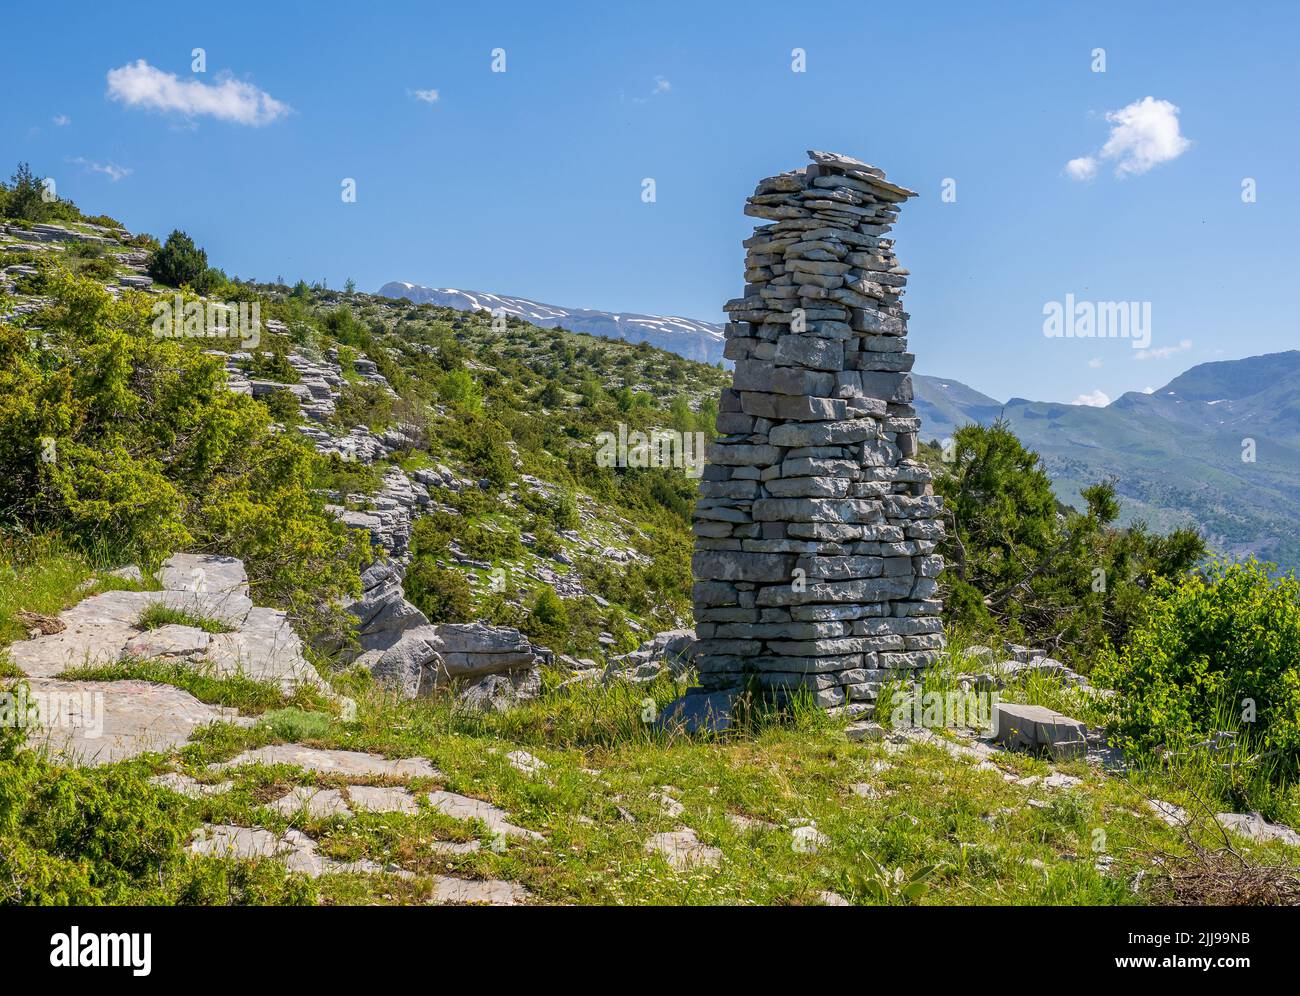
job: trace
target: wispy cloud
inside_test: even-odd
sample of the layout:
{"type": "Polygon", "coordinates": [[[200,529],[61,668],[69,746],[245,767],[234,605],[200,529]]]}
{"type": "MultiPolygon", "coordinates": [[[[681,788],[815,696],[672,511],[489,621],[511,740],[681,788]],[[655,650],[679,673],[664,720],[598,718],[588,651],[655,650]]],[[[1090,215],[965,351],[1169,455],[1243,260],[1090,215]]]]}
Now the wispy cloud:
{"type": "MultiPolygon", "coordinates": [[[[644,104],[649,102],[653,97],[670,92],[672,88],[671,82],[666,78],[661,75],[656,75],[653,80],[653,84],[652,88],[647,96],[632,97],[633,104],[644,104]]],[[[622,93],[619,98],[622,99],[622,93]]]]}
{"type": "Polygon", "coordinates": [[[1191,147],[1191,141],[1181,134],[1179,120],[1180,108],[1168,101],[1148,96],[1105,115],[1112,128],[1106,142],[1096,154],[1072,159],[1064,167],[1065,174],[1074,180],[1087,181],[1095,177],[1100,161],[1115,162],[1114,174],[1120,178],[1144,174],[1156,166],[1174,160],[1191,147]]]}
{"type": "Polygon", "coordinates": [[[1088,366],[1093,369],[1098,369],[1102,367],[1103,363],[1102,359],[1098,357],[1099,358],[1093,358],[1088,361],[1088,366]]]}
{"type": "Polygon", "coordinates": [[[1177,345],[1137,351],[1134,355],[1136,360],[1157,359],[1163,359],[1191,349],[1193,344],[1190,339],[1182,339],[1177,345]]]}
{"type": "Polygon", "coordinates": [[[408,90],[408,94],[418,100],[427,103],[437,103],[440,99],[440,95],[438,89],[415,89],[413,90],[408,90]]]}
{"type": "Polygon", "coordinates": [[[231,123],[257,127],[268,124],[288,114],[292,108],[250,83],[234,79],[228,74],[219,74],[216,83],[210,84],[194,79],[183,80],[174,74],[156,68],[142,59],[107,72],[108,96],[129,106],[153,111],[178,113],[187,117],[208,116],[231,123]]]}
{"type": "Polygon", "coordinates": [[[1105,407],[1110,403],[1111,399],[1102,390],[1098,389],[1088,393],[1082,394],[1076,397],[1072,404],[1094,407],[1105,407]]]}
{"type": "Polygon", "coordinates": [[[69,116],[60,114],[52,118],[53,124],[60,127],[70,125],[71,119],[69,116]]]}
{"type": "Polygon", "coordinates": [[[106,175],[113,182],[119,181],[133,172],[132,168],[121,166],[111,162],[100,163],[81,157],[69,157],[66,161],[72,164],[78,165],[87,171],[106,175]]]}

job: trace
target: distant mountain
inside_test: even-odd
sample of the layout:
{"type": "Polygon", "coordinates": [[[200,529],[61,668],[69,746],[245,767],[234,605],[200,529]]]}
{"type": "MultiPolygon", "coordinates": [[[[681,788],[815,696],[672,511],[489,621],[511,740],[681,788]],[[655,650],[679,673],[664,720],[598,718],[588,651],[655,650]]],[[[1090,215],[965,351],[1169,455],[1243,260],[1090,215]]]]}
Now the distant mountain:
{"type": "Polygon", "coordinates": [[[1123,522],[1143,519],[1159,530],[1187,524],[1198,526],[1217,550],[1239,557],[1253,554],[1288,568],[1300,568],[1300,350],[1195,366],[1151,394],[1129,392],[1103,408],[1012,399],[1003,405],[955,381],[919,376],[914,378],[925,439],[942,438],[965,420],[987,425],[1001,412],[1022,441],[1040,454],[1060,498],[1078,505],[1080,488],[1112,476],[1123,501],[1123,522]]]}
{"type": "Polygon", "coordinates": [[[949,437],[955,429],[970,422],[988,426],[1004,408],[1002,403],[958,381],[913,373],[912,377],[915,396],[914,405],[922,420],[922,435],[927,440],[949,437]]]}
{"type": "MultiPolygon", "coordinates": [[[[1300,350],[1195,366],[1150,395],[1130,391],[1104,408],[1013,399],[1003,403],[953,379],[913,374],[915,400],[925,440],[943,439],[969,421],[987,426],[1002,414],[1025,445],[1039,453],[1060,499],[1079,506],[1082,487],[1113,477],[1122,500],[1121,522],[1143,520],[1161,532],[1184,524],[1198,527],[1216,551],[1240,557],[1252,554],[1290,568],[1300,568],[1300,350]]],[[[537,324],[652,345],[712,365],[722,360],[723,326],[690,319],[564,308],[517,297],[391,282],[379,289],[379,295],[466,310],[502,310],[537,324]]]]}
{"type": "Polygon", "coordinates": [[[432,288],[410,283],[394,281],[385,284],[376,292],[381,296],[409,300],[417,304],[427,303],[467,311],[500,309],[506,313],[548,328],[560,326],[571,331],[633,342],[644,342],[690,359],[716,365],[723,357],[724,338],[722,325],[673,316],[667,317],[560,307],[526,299],[476,291],[467,291],[450,288],[432,288]]]}

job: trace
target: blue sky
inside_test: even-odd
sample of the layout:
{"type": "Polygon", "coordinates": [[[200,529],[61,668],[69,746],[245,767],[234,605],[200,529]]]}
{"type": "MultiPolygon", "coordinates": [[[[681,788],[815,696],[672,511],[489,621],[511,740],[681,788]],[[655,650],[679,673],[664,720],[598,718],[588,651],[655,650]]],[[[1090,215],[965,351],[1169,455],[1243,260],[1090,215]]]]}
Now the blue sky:
{"type": "Polygon", "coordinates": [[[1296,6],[1257,2],[1247,12],[1210,3],[967,4],[749,3],[227,4],[188,11],[185,5],[20,5],[8,10],[0,83],[0,169],[26,159],[84,209],[116,216],[135,231],[187,230],[229,274],[342,282],[350,276],[366,291],[393,279],[527,296],[552,303],[723,320],[719,306],[742,291],[743,202],[759,178],[804,164],[806,148],[837,150],[872,162],[922,195],[906,207],[896,231],[898,257],[913,273],[907,301],[918,372],[954,377],[994,396],[1070,401],[1160,386],[1193,363],[1300,347],[1300,318],[1294,305],[1300,222],[1294,167],[1300,159],[1296,6]],[[1153,347],[1142,354],[1126,340],[1049,339],[1043,335],[1043,306],[1070,293],[1080,300],[1151,302],[1153,347]],[[1107,116],[1149,97],[1178,109],[1138,121],[1136,137],[1107,116]],[[191,73],[193,48],[206,50],[206,73],[191,73]],[[356,180],[356,203],[343,203],[340,182],[356,180]],[[806,50],[806,73],[791,72],[794,48],[806,50]],[[1242,179],[1256,181],[1257,202],[1242,202],[1242,179]],[[641,201],[643,178],[656,180],[656,202],[641,201]],[[492,49],[506,50],[506,72],[492,72],[492,49]],[[1106,72],[1092,72],[1094,48],[1105,49],[1106,72]],[[956,201],[940,197],[946,179],[956,180],[956,201]]]}

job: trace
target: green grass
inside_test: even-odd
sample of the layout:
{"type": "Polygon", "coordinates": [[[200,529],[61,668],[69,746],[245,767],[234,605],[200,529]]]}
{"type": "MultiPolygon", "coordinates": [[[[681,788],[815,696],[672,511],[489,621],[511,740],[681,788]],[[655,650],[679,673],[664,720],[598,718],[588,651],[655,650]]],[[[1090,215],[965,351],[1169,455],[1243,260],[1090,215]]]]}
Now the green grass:
{"type": "MultiPolygon", "coordinates": [[[[708,739],[658,733],[641,718],[676,695],[682,687],[664,679],[647,686],[563,686],[550,674],[542,699],[502,713],[468,713],[449,696],[402,702],[358,675],[343,682],[359,702],[356,720],[346,723],[310,702],[283,704],[274,691],[227,679],[216,681],[180,668],[130,663],[79,677],[143,677],[177,683],[214,702],[265,709],[253,728],[214,723],[179,752],[181,771],[211,783],[207,766],[259,745],[283,741],[430,760],[440,776],[410,782],[413,793],[438,787],[489,801],[544,837],[494,847],[482,828],[424,808],[415,815],[359,813],[350,819],[282,815],[267,806],[295,785],[392,784],[392,779],[344,779],[280,765],[247,767],[221,773],[234,784],[229,792],[192,800],[138,795],[130,811],[143,820],[160,805],[181,834],[140,872],[136,894],[167,903],[221,895],[219,883],[242,882],[231,901],[415,904],[432,898],[433,875],[504,879],[523,884],[541,904],[816,904],[827,889],[857,904],[1116,905],[1152,902],[1161,864],[1185,859],[1196,846],[1222,846],[1221,834],[1203,822],[1187,831],[1164,825],[1145,805],[1151,797],[1190,807],[1183,780],[1208,793],[1205,778],[1165,767],[1110,775],[1078,761],[1055,766],[1026,754],[999,754],[993,766],[954,756],[934,743],[851,742],[842,722],[801,704],[786,712],[759,711],[736,731],[708,739]],[[303,830],[328,858],[396,863],[416,878],[328,875],[298,893],[266,863],[196,861],[183,852],[188,830],[204,822],[303,830]],[[650,835],[684,827],[723,853],[721,867],[674,870],[644,847],[650,835]],[[826,838],[814,854],[793,847],[792,826],[811,821],[826,838]],[[1083,784],[1064,790],[1017,782],[1056,771],[1077,776],[1083,784]],[[532,777],[513,768],[506,754],[524,748],[546,765],[532,777]],[[484,845],[476,852],[450,856],[435,852],[435,843],[476,839],[484,845]],[[895,868],[906,879],[933,869],[914,891],[895,885],[895,868]],[[683,807],[676,815],[665,810],[664,795],[683,807]],[[163,869],[161,890],[148,868],[163,869]]],[[[1253,863],[1300,867],[1297,849],[1236,842],[1253,863]]],[[[109,782],[100,807],[126,806],[133,781],[109,782]]],[[[163,771],[162,757],[105,766],[108,771],[163,771]]],[[[26,846],[55,847],[45,831],[35,832],[26,846]]]]}
{"type": "Polygon", "coordinates": [[[108,570],[122,562],[106,550],[88,554],[77,551],[52,536],[25,536],[13,538],[0,531],[0,647],[27,637],[27,629],[16,617],[18,612],[26,611],[53,616],[90,596],[109,590],[143,590],[150,585],[108,575],[108,570]]]}
{"type": "MultiPolygon", "coordinates": [[[[546,838],[449,858],[431,852],[435,841],[469,839],[475,829],[428,811],[415,816],[371,815],[297,823],[331,857],[395,863],[418,874],[414,882],[334,876],[320,881],[323,898],[333,902],[419,902],[428,897],[430,873],[510,879],[524,885],[543,903],[813,904],[828,889],[856,903],[904,902],[1006,905],[1143,903],[1151,899],[1140,883],[1156,873],[1157,861],[1188,853],[1188,837],[1160,822],[1146,806],[1148,795],[1179,802],[1173,781],[1104,774],[1079,761],[1056,767],[1027,755],[1002,754],[996,771],[950,755],[936,746],[849,742],[840,723],[814,711],[766,715],[737,734],[707,740],[655,734],[641,720],[642,698],[665,699],[675,690],[666,682],[648,688],[551,689],[542,700],[502,714],[467,714],[445,698],[401,703],[375,689],[361,689],[357,721],[284,729],[321,746],[430,758],[447,789],[493,802],[546,838]],[[720,869],[673,870],[643,847],[650,834],[686,826],[725,855],[720,869]],[[906,876],[937,865],[920,894],[911,898],[873,886],[873,863],[906,876]],[[816,854],[802,853],[792,845],[791,823],[812,820],[828,840],[816,854]],[[1078,788],[1059,790],[1007,780],[1048,774],[1054,769],[1084,779],[1078,788]],[[505,755],[523,747],[547,764],[537,777],[516,772],[505,755]],[[669,816],[658,797],[666,792],[684,808],[669,816]],[[863,798],[851,786],[871,784],[877,797],[863,798]]],[[[235,791],[196,802],[205,819],[279,827],[292,823],[260,807],[295,784],[337,784],[337,780],[281,768],[234,772],[235,791]]],[[[197,775],[207,765],[279,735],[270,718],[253,731],[214,727],[184,752],[187,769],[197,775]]],[[[1300,856],[1277,846],[1249,847],[1256,860],[1300,865],[1300,856]]],[[[1194,837],[1213,844],[1215,831],[1203,826],[1194,837]]]]}
{"type": "Polygon", "coordinates": [[[78,601],[86,594],[78,589],[94,572],[85,558],[65,548],[54,539],[34,538],[21,542],[7,543],[0,536],[0,646],[27,638],[26,627],[16,619],[17,613],[24,610],[54,616],[78,601]]]}
{"type": "Polygon", "coordinates": [[[235,628],[215,618],[164,605],[160,603],[152,603],[141,613],[137,623],[142,629],[151,630],[168,625],[178,625],[196,628],[211,634],[218,634],[234,632],[235,628]]]}
{"type": "Polygon", "coordinates": [[[301,742],[313,741],[326,737],[333,719],[329,714],[310,711],[293,706],[283,708],[270,710],[263,714],[259,720],[259,725],[265,728],[278,740],[301,742]]]}
{"type": "Polygon", "coordinates": [[[203,702],[237,709],[244,714],[258,714],[289,704],[307,708],[326,709],[329,705],[319,691],[300,685],[288,698],[277,683],[261,681],[242,675],[216,675],[209,666],[159,660],[137,660],[129,658],[110,663],[92,665],[68,669],[58,676],[64,680],[97,681],[141,680],[169,684],[185,690],[203,702]]]}

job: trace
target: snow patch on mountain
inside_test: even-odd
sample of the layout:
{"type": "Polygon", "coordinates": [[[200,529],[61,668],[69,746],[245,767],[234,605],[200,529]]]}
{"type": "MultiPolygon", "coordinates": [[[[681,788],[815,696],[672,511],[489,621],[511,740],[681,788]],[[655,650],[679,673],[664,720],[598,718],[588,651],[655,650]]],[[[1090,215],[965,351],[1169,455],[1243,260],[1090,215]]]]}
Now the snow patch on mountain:
{"type": "Polygon", "coordinates": [[[723,325],[676,316],[659,316],[562,307],[522,298],[478,291],[453,288],[433,288],[402,281],[393,281],[382,286],[377,293],[382,296],[407,299],[417,304],[428,303],[465,311],[485,310],[518,317],[543,327],[562,327],[568,330],[635,342],[644,341],[687,358],[713,364],[722,360],[724,342],[723,325]]]}

